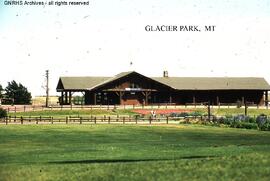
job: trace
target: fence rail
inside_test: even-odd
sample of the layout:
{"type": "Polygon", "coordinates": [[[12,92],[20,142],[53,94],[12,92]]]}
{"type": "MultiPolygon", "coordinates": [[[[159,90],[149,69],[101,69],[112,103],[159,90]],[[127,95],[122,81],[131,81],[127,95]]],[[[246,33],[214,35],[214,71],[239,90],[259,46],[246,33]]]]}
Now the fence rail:
{"type": "MultiPolygon", "coordinates": [[[[92,110],[101,109],[105,110],[126,109],[171,109],[192,108],[205,108],[205,105],[199,103],[193,104],[194,103],[191,103],[183,105],[169,104],[155,104],[144,106],[146,105],[52,105],[48,107],[47,107],[40,105],[17,105],[11,106],[1,105],[0,107],[4,109],[9,113],[24,112],[34,111],[53,110],[92,110]]],[[[235,104],[227,104],[222,103],[222,104],[212,106],[211,104],[211,108],[235,108],[239,107],[235,104]]],[[[257,105],[253,104],[255,105],[251,105],[247,106],[250,108],[257,109],[268,109],[268,106],[261,106],[257,105]]]]}
{"type": "Polygon", "coordinates": [[[191,119],[197,119],[201,121],[207,121],[209,117],[205,116],[197,116],[177,117],[168,117],[170,116],[162,117],[146,117],[148,118],[136,116],[135,117],[127,116],[98,116],[100,117],[94,116],[85,117],[77,116],[56,117],[50,116],[9,116],[4,118],[0,119],[0,123],[3,124],[58,124],[111,124],[173,124],[178,123],[182,121],[187,122],[191,119]]]}

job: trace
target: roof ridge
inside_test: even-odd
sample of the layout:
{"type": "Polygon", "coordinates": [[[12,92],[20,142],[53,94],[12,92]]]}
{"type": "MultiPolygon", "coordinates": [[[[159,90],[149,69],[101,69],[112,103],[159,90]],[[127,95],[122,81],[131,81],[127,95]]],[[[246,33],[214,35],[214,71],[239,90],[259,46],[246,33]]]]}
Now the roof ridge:
{"type": "Polygon", "coordinates": [[[123,77],[136,71],[128,71],[126,72],[122,72],[112,77],[110,77],[106,80],[105,80],[102,82],[88,89],[90,89],[91,90],[100,86],[107,83],[123,77]]]}

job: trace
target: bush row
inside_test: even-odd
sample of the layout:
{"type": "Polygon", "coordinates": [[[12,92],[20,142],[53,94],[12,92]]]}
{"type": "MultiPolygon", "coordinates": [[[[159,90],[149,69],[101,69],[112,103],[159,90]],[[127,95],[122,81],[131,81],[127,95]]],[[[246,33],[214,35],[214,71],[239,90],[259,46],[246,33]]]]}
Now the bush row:
{"type": "MultiPolygon", "coordinates": [[[[266,131],[270,131],[270,117],[267,117],[267,115],[262,114],[256,117],[254,117],[246,116],[241,114],[239,115],[228,115],[220,117],[218,117],[211,115],[211,120],[205,121],[203,121],[203,124],[210,124],[216,126],[227,125],[225,126],[236,128],[254,129],[258,129],[266,131]]],[[[203,116],[204,118],[208,116],[200,112],[190,112],[192,113],[183,112],[181,113],[173,113],[168,116],[173,117],[184,117],[186,118],[190,116],[197,117],[203,116]]],[[[195,121],[194,123],[198,123],[198,120],[197,122],[195,121]]],[[[186,121],[189,122],[191,121],[186,121]]]]}
{"type": "Polygon", "coordinates": [[[270,120],[266,115],[262,114],[256,117],[252,117],[243,115],[230,116],[227,116],[219,118],[218,118],[214,121],[221,124],[229,125],[227,126],[237,128],[256,129],[265,130],[270,130],[270,120]]]}

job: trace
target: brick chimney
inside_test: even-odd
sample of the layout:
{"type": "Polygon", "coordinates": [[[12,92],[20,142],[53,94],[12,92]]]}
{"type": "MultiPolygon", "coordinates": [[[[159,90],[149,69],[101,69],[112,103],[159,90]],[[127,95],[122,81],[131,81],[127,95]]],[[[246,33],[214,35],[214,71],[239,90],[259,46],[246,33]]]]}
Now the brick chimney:
{"type": "Polygon", "coordinates": [[[168,77],[168,71],[163,71],[163,77],[169,78],[168,77]]]}

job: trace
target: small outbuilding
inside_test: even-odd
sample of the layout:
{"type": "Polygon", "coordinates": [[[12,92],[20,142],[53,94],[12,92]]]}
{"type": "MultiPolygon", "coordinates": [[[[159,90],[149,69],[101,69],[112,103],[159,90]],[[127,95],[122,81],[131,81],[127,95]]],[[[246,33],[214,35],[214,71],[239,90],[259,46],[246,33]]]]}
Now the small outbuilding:
{"type": "Polygon", "coordinates": [[[168,72],[164,72],[163,77],[148,77],[131,70],[130,72],[123,72],[113,77],[60,77],[56,90],[61,93],[60,101],[60,105],[71,104],[72,100],[72,94],[76,92],[82,92],[84,95],[85,105],[135,105],[142,104],[146,105],[153,104],[174,104],[178,105],[193,104],[198,104],[210,101],[211,105],[232,104],[248,102],[251,104],[263,105],[268,103],[268,91],[270,90],[270,86],[264,78],[252,77],[170,77],[168,76],[168,72]]]}

